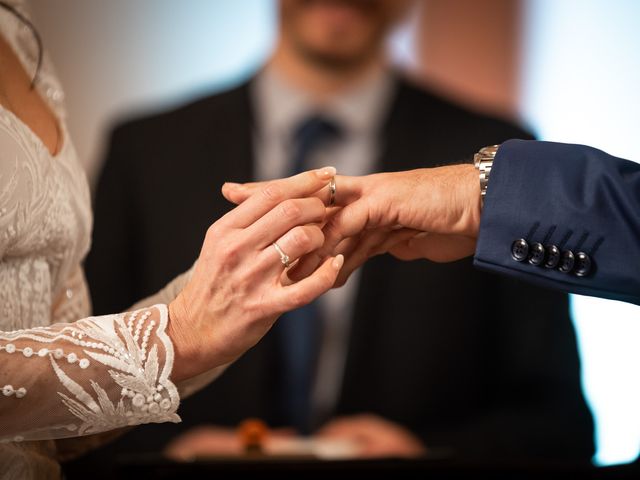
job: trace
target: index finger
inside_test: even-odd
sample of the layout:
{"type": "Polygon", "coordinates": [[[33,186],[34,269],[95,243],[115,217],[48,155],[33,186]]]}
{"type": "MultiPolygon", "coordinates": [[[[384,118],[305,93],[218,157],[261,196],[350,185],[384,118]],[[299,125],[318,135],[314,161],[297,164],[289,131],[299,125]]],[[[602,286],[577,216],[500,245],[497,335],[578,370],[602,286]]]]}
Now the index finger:
{"type": "MultiPolygon", "coordinates": [[[[285,200],[296,198],[302,198],[310,196],[328,184],[331,178],[335,175],[336,171],[334,167],[326,167],[316,170],[308,171],[288,178],[259,183],[253,190],[254,194],[248,197],[237,207],[222,217],[221,221],[227,226],[237,228],[246,228],[271,210],[277,205],[285,200]]],[[[242,185],[230,186],[226,183],[223,187],[223,194],[228,193],[234,189],[241,193],[244,189],[242,185]]]]}
{"type": "MultiPolygon", "coordinates": [[[[335,175],[335,187],[336,187],[333,206],[345,206],[354,201],[360,197],[361,187],[360,177],[353,177],[349,176],[335,175]]],[[[251,182],[242,184],[224,184],[222,188],[222,193],[226,199],[236,204],[241,204],[254,195],[259,192],[270,182],[251,182]]],[[[315,196],[319,198],[327,205],[330,199],[330,193],[324,184],[322,187],[315,191],[311,192],[310,196],[315,196]]]]}

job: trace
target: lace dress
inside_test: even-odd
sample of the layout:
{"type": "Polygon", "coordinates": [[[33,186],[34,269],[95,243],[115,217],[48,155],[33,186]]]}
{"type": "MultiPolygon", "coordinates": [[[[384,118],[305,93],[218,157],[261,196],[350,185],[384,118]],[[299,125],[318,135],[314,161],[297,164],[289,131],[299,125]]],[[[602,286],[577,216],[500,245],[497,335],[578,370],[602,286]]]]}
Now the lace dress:
{"type": "MultiPolygon", "coordinates": [[[[85,175],[77,160],[64,120],[63,94],[46,56],[36,87],[57,117],[63,139],[59,152],[53,157],[37,136],[11,112],[0,106],[0,443],[0,478],[40,478],[59,475],[57,464],[51,459],[59,454],[61,443],[51,440],[99,433],[132,425],[155,422],[178,422],[179,392],[170,379],[173,362],[173,345],[165,331],[168,319],[166,303],[172,300],[185,281],[186,275],[178,278],[157,295],[138,304],[132,312],[91,318],[87,289],[80,265],[90,246],[91,215],[89,190],[85,175]]],[[[37,50],[31,32],[12,15],[0,8],[0,32],[16,53],[26,71],[34,72],[37,50]]],[[[190,394],[217,375],[217,370],[181,386],[181,394],[190,394]]],[[[25,14],[23,2],[13,0],[12,5],[25,14]]]]}

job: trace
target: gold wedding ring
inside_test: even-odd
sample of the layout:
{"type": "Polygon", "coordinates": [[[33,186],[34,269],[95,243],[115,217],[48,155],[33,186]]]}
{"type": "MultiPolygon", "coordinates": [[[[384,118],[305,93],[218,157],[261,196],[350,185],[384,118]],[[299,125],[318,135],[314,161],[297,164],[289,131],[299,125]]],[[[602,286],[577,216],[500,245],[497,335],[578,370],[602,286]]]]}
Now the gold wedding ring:
{"type": "Polygon", "coordinates": [[[329,183],[329,189],[330,193],[329,206],[333,206],[335,203],[336,188],[336,184],[335,177],[332,177],[329,183]]]}
{"type": "Polygon", "coordinates": [[[276,250],[280,256],[281,263],[287,268],[290,266],[290,257],[286,254],[284,252],[276,242],[274,242],[273,245],[276,250]]]}

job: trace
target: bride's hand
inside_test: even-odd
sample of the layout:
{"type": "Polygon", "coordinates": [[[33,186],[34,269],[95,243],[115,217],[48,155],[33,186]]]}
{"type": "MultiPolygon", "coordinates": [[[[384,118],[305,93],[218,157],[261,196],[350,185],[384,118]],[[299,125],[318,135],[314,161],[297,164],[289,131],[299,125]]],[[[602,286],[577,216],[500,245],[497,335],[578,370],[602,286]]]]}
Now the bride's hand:
{"type": "Polygon", "coordinates": [[[323,201],[309,195],[324,187],[335,174],[335,169],[328,167],[263,185],[259,193],[227,214],[209,228],[191,280],[169,306],[170,317],[169,332],[175,346],[175,361],[172,379],[178,381],[234,360],[258,342],[282,313],[305,305],[332,287],[343,263],[343,256],[327,258],[312,274],[296,283],[282,285],[284,267],[274,242],[288,255],[291,263],[323,245],[324,237],[319,225],[325,220],[326,208],[323,201]]]}

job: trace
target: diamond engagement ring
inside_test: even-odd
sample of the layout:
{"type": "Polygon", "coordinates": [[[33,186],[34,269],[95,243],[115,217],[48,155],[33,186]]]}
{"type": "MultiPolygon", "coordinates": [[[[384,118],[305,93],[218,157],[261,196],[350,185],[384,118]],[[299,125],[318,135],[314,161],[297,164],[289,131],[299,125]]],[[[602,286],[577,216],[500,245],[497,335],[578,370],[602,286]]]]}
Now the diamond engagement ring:
{"type": "Polygon", "coordinates": [[[330,193],[329,206],[333,206],[335,203],[336,188],[336,184],[335,177],[332,177],[329,183],[329,189],[330,193]]]}
{"type": "Polygon", "coordinates": [[[276,242],[274,242],[273,245],[276,250],[280,256],[281,263],[287,268],[290,266],[290,257],[286,254],[284,252],[276,242]]]}

